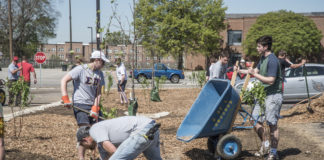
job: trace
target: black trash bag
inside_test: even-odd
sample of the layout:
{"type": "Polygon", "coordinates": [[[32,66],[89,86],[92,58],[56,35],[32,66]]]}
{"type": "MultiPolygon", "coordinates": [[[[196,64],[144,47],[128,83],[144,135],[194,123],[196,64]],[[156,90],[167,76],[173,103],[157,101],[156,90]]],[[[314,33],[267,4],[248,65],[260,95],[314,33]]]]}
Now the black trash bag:
{"type": "Polygon", "coordinates": [[[157,87],[154,87],[151,91],[150,97],[151,95],[151,101],[160,102],[161,102],[161,100],[159,96],[159,91],[157,87]]]}
{"type": "Polygon", "coordinates": [[[136,98],[133,100],[129,100],[128,113],[129,116],[136,116],[137,111],[138,107],[138,103],[136,98]]]}

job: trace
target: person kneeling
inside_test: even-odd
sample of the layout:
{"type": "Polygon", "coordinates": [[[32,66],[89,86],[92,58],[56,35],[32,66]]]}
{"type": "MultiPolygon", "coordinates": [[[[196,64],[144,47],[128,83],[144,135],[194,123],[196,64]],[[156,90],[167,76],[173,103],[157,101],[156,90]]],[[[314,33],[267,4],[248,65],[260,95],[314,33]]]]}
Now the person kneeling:
{"type": "Polygon", "coordinates": [[[155,121],[149,118],[140,116],[124,116],[99,122],[90,127],[88,126],[83,126],[78,129],[77,134],[77,140],[79,144],[88,149],[94,150],[97,145],[100,155],[101,159],[105,160],[107,159],[114,160],[118,159],[129,160],[134,159],[143,152],[144,156],[148,159],[161,160],[159,138],[159,130],[160,124],[155,123],[155,121]]]}

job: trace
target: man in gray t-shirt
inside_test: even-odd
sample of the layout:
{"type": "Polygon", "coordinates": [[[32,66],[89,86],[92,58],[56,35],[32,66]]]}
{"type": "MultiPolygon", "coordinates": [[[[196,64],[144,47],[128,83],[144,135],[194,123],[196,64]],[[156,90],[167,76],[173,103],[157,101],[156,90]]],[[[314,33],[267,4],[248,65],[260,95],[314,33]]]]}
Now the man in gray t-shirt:
{"type": "Polygon", "coordinates": [[[218,79],[226,79],[226,73],[229,56],[226,54],[221,54],[220,57],[220,59],[210,67],[210,74],[209,79],[217,78],[218,79]]]}
{"type": "MultiPolygon", "coordinates": [[[[73,80],[74,81],[73,85],[74,85],[73,97],[72,97],[73,106],[83,109],[90,113],[90,115],[78,109],[74,108],[74,113],[77,123],[79,127],[84,126],[89,126],[96,122],[98,122],[98,118],[101,113],[100,110],[99,103],[101,95],[101,87],[105,85],[103,72],[101,70],[106,62],[110,62],[106,58],[103,52],[98,51],[94,51],[91,55],[90,59],[90,63],[77,66],[64,76],[61,81],[61,85],[62,99],[65,107],[71,107],[72,105],[71,101],[69,99],[67,91],[67,83],[73,80]]],[[[85,149],[81,146],[78,147],[79,158],[84,160],[84,153],[85,149]]]]}
{"type": "Polygon", "coordinates": [[[14,56],[12,62],[8,67],[8,83],[9,93],[9,97],[8,106],[9,106],[13,105],[14,101],[14,99],[16,99],[15,104],[17,107],[20,103],[19,99],[20,95],[18,93],[16,96],[16,98],[12,91],[10,91],[10,88],[12,88],[14,82],[16,82],[19,78],[20,71],[22,70],[22,67],[18,67],[17,63],[18,63],[19,58],[16,56],[14,56]]]}
{"type": "Polygon", "coordinates": [[[159,139],[159,131],[157,125],[154,120],[150,119],[146,117],[138,116],[126,116],[103,121],[95,124],[91,127],[80,127],[77,133],[77,139],[81,146],[90,149],[95,149],[97,144],[100,154],[102,160],[108,159],[112,160],[129,159],[134,159],[143,152],[144,156],[148,159],[161,160],[160,152],[159,139]],[[154,136],[152,137],[148,136],[149,131],[153,131],[149,133],[154,136]]]}

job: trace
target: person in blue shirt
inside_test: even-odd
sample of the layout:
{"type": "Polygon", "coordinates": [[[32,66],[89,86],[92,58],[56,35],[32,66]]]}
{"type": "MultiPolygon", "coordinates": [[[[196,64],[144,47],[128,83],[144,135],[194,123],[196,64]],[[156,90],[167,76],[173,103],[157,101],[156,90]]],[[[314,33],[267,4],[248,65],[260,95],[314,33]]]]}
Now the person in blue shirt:
{"type": "MultiPolygon", "coordinates": [[[[283,99],[282,90],[282,79],[281,68],[279,60],[271,50],[272,42],[272,36],[263,36],[256,40],[257,46],[257,50],[261,57],[260,61],[255,69],[251,68],[247,70],[238,70],[239,73],[249,74],[254,76],[264,86],[266,94],[265,101],[265,109],[262,109],[260,105],[257,102],[252,113],[253,121],[258,120],[254,128],[262,143],[260,150],[254,155],[259,156],[263,156],[269,153],[267,160],[279,159],[277,152],[279,137],[278,121],[280,115],[280,111],[283,99]],[[266,138],[266,133],[265,127],[263,123],[265,120],[270,129],[270,145],[266,138]],[[270,146],[270,153],[269,150],[269,144],[270,146]]],[[[237,67],[234,68],[237,69],[237,67]]]]}

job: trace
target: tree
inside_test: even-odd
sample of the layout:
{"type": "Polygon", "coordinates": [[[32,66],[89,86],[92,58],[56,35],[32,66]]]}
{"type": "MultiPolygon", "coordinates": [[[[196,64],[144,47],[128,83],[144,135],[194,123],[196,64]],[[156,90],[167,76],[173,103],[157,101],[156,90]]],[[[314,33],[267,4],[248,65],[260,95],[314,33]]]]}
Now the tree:
{"type": "MultiPolygon", "coordinates": [[[[13,50],[15,54],[20,56],[23,55],[29,57],[35,53],[38,45],[43,42],[46,42],[48,38],[53,38],[56,36],[54,32],[55,26],[56,18],[58,14],[52,7],[52,0],[16,0],[12,2],[12,15],[13,37],[13,50]]],[[[7,0],[0,0],[0,44],[4,54],[7,56],[9,52],[9,46],[8,33],[9,33],[7,0]]]]}
{"type": "Polygon", "coordinates": [[[130,38],[129,36],[122,33],[123,32],[117,31],[119,32],[114,32],[110,33],[108,32],[106,33],[104,38],[105,42],[105,44],[112,45],[130,44],[131,44],[130,38]]]}
{"type": "Polygon", "coordinates": [[[137,27],[142,38],[141,40],[144,46],[148,46],[155,42],[154,47],[158,49],[160,53],[165,54],[167,53],[178,59],[178,68],[183,69],[183,54],[193,51],[201,53],[205,55],[209,55],[213,52],[217,51],[220,47],[220,42],[222,38],[219,34],[225,27],[224,21],[226,8],[222,8],[223,0],[181,0],[177,1],[169,0],[140,0],[137,6],[138,11],[137,22],[137,27]]]}
{"type": "Polygon", "coordinates": [[[273,40],[272,50],[276,53],[281,50],[285,50],[288,54],[290,56],[294,58],[305,57],[310,58],[318,55],[320,51],[321,47],[320,40],[322,39],[322,35],[320,30],[318,30],[314,22],[308,17],[290,11],[280,10],[281,11],[267,13],[258,17],[255,24],[253,24],[248,33],[243,43],[244,47],[244,51],[246,55],[254,57],[258,56],[256,49],[256,40],[260,37],[264,35],[268,35],[272,36],[273,40]]]}

